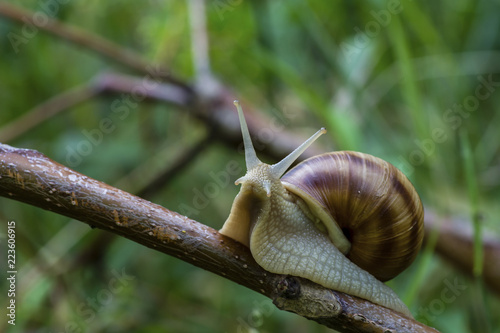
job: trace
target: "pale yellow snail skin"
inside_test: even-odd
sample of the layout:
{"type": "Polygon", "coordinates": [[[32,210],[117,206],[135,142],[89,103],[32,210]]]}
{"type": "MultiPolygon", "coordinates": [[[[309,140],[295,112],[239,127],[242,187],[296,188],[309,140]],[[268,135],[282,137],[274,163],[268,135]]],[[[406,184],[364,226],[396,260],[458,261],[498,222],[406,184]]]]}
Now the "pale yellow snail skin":
{"type": "Polygon", "coordinates": [[[242,186],[233,203],[230,214],[220,232],[248,246],[256,262],[267,271],[306,278],[325,287],[359,297],[394,310],[411,317],[411,313],[393,290],[373,276],[385,281],[395,276],[412,262],[420,247],[423,236],[423,209],[419,198],[411,184],[401,172],[388,163],[370,155],[352,152],[338,152],[320,155],[303,162],[283,176],[285,172],[310,144],[326,131],[320,130],[279,163],[270,165],[261,162],[256,156],[240,105],[236,100],[244,141],[247,173],[235,182],[242,186]],[[369,252],[363,251],[357,248],[365,245],[369,252]],[[359,266],[374,270],[372,274],[359,266]],[[377,208],[382,204],[390,207],[377,208]],[[383,259],[389,264],[380,264],[383,259]],[[388,242],[379,246],[378,242],[388,242]],[[394,253],[386,255],[386,250],[394,253]],[[353,263],[348,257],[359,263],[353,263]]]}

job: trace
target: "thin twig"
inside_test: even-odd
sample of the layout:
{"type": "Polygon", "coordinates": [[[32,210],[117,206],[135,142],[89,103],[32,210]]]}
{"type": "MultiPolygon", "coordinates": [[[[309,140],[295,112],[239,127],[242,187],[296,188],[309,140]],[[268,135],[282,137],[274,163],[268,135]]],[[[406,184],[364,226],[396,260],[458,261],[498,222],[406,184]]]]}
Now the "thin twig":
{"type": "Polygon", "coordinates": [[[163,82],[161,78],[157,79],[153,79],[146,77],[139,77],[121,74],[111,73],[102,73],[92,80],[92,83],[99,92],[104,93],[113,93],[120,94],[125,93],[131,95],[133,99],[138,102],[145,100],[154,100],[164,102],[182,107],[187,107],[192,103],[194,96],[191,89],[186,90],[168,82],[163,82]]]}
{"type": "Polygon", "coordinates": [[[25,114],[0,128],[0,142],[8,142],[22,135],[55,116],[93,98],[107,94],[113,94],[118,95],[129,94],[125,97],[134,103],[138,101],[159,101],[182,107],[186,107],[191,103],[192,95],[185,90],[169,83],[162,83],[160,79],[155,79],[141,78],[133,76],[108,73],[102,73],[85,84],[71,89],[55,96],[40,104],[25,113],[25,114]]]}
{"type": "Polygon", "coordinates": [[[170,165],[169,165],[158,175],[143,188],[138,191],[136,195],[143,198],[150,198],[159,190],[165,187],[165,185],[177,175],[185,169],[187,165],[191,162],[211,144],[213,140],[213,135],[209,135],[208,137],[203,138],[193,146],[189,148],[178,158],[170,165]]]}
{"type": "Polygon", "coordinates": [[[153,78],[159,77],[166,81],[174,84],[187,90],[191,88],[180,80],[175,77],[166,69],[158,65],[154,66],[147,62],[139,55],[129,50],[124,49],[117,44],[102,37],[70,25],[61,22],[56,19],[45,16],[46,20],[43,21],[43,24],[39,24],[35,18],[36,13],[13,5],[5,2],[0,2],[0,16],[8,18],[22,24],[29,24],[49,33],[78,45],[82,46],[86,49],[92,50],[114,61],[153,78]]]}
{"type": "Polygon", "coordinates": [[[99,92],[91,86],[87,85],[83,85],[72,89],[53,97],[29,111],[25,113],[20,117],[0,128],[0,142],[8,142],[29,131],[45,121],[66,110],[92,98],[99,92]]]}
{"type": "Polygon", "coordinates": [[[304,279],[274,274],[264,271],[253,259],[248,248],[237,242],[220,234],[216,230],[145,200],[85,176],[51,160],[42,154],[33,150],[19,149],[6,145],[0,144],[0,195],[77,219],[94,227],[109,231],[151,248],[170,255],[217,274],[267,296],[272,299],[279,308],[296,313],[342,332],[437,332],[437,331],[389,309],[349,295],[327,289],[304,279]]]}

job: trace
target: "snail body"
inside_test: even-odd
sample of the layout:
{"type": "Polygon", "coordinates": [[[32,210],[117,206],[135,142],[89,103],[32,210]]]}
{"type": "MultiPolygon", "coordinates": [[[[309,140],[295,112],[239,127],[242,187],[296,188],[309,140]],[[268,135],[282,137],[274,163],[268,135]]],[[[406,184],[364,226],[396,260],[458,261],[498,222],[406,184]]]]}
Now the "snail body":
{"type": "Polygon", "coordinates": [[[279,163],[270,165],[261,162],[256,156],[241,108],[236,101],[244,140],[247,173],[235,182],[242,186],[233,203],[230,214],[220,232],[248,246],[258,265],[273,273],[292,275],[306,278],[325,287],[363,298],[411,317],[409,310],[392,289],[381,282],[392,278],[408,267],[415,258],[421,245],[423,237],[423,208],[417,193],[407,178],[396,168],[389,163],[370,155],[356,152],[342,151],[318,155],[304,161],[285,174],[290,166],[314,140],[327,131],[320,130],[279,163]]]}

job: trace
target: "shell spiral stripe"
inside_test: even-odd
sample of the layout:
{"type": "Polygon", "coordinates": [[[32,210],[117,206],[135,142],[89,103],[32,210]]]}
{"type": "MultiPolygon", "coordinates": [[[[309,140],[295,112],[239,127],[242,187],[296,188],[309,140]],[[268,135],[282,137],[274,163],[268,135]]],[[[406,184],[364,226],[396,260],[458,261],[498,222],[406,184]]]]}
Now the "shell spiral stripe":
{"type": "Polygon", "coordinates": [[[423,208],[417,193],[405,175],[391,164],[374,156],[357,152],[341,151],[315,156],[301,163],[284,175],[281,179],[285,186],[290,183],[294,187],[288,189],[300,196],[306,195],[312,197],[338,224],[351,244],[351,249],[347,254],[350,260],[382,281],[390,280],[408,267],[415,258],[423,240],[423,208]],[[297,188],[303,193],[296,193],[297,188]]]}

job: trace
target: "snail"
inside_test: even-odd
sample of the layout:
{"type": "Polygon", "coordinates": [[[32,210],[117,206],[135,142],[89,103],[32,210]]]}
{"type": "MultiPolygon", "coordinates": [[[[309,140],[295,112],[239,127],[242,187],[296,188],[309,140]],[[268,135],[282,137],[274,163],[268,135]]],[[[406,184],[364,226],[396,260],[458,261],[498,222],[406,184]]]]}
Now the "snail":
{"type": "Polygon", "coordinates": [[[257,158],[240,104],[235,101],[239,116],[245,151],[247,174],[235,181],[236,185],[241,184],[241,188],[233,203],[230,214],[219,232],[249,247],[252,255],[258,264],[269,272],[306,278],[325,287],[359,297],[394,310],[411,317],[411,313],[393,290],[382,282],[393,278],[409,266],[416,257],[423,239],[423,206],[414,187],[402,172],[388,162],[367,154],[349,151],[337,151],[314,156],[304,161],[285,173],[294,161],[326,130],[322,128],[281,161],[273,165],[264,164],[257,158]]]}

